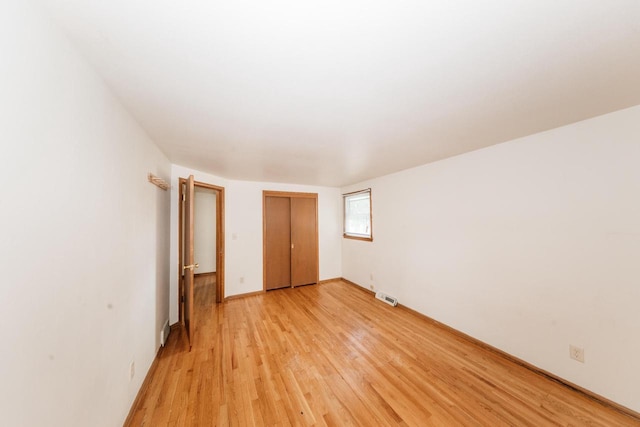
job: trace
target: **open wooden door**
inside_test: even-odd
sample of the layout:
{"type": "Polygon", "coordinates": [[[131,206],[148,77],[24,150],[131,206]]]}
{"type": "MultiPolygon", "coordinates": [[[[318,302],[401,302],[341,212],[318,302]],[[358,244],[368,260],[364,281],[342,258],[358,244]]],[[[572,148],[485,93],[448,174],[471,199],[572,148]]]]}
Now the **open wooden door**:
{"type": "Polygon", "coordinates": [[[193,322],[194,284],[194,269],[199,266],[194,261],[194,178],[191,174],[185,183],[184,196],[184,244],[183,253],[184,293],[184,323],[189,343],[190,349],[193,341],[193,322]]]}

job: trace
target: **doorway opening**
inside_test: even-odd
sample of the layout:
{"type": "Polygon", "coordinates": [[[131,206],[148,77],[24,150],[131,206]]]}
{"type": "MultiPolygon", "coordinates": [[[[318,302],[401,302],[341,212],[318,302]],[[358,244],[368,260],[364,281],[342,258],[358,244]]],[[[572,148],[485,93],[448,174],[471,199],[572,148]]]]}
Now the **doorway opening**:
{"type": "Polygon", "coordinates": [[[224,207],[224,188],[201,182],[193,181],[193,200],[186,200],[185,194],[187,190],[188,180],[184,178],[179,178],[179,222],[178,226],[179,234],[178,244],[179,264],[179,285],[178,289],[179,313],[179,321],[184,324],[191,322],[191,318],[185,319],[185,311],[188,305],[192,305],[194,309],[206,309],[224,300],[224,207]],[[185,243],[189,243],[196,267],[193,273],[192,292],[190,296],[185,288],[185,252],[190,248],[185,248],[185,243]],[[189,232],[185,228],[185,215],[187,202],[191,203],[193,238],[185,242],[185,234],[189,232]]]}

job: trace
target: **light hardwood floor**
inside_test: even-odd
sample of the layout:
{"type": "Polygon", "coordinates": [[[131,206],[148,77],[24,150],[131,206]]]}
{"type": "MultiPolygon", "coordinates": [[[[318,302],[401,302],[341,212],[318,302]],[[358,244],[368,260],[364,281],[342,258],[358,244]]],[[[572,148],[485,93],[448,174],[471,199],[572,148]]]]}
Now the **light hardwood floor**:
{"type": "Polygon", "coordinates": [[[180,329],[173,331],[166,347],[161,351],[156,369],[128,425],[137,426],[255,425],[420,426],[545,426],[549,425],[640,426],[640,422],[476,345],[408,311],[391,307],[375,299],[369,294],[341,281],[333,281],[326,284],[279,290],[235,300],[216,306],[206,292],[196,292],[195,340],[191,353],[180,329]]]}

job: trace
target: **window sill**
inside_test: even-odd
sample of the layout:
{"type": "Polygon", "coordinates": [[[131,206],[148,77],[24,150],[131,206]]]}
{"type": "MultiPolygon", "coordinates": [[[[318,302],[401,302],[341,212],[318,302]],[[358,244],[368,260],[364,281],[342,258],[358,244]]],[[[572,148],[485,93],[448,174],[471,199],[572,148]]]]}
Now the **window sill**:
{"type": "Polygon", "coordinates": [[[343,238],[357,240],[364,241],[368,241],[372,242],[373,241],[373,237],[364,237],[356,236],[345,234],[343,234],[343,238]]]}

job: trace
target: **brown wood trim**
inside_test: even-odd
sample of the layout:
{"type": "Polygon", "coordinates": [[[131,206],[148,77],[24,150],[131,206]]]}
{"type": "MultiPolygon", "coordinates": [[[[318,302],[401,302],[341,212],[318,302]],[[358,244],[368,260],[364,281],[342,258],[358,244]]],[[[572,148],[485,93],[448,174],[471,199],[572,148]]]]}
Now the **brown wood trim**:
{"type": "MultiPolygon", "coordinates": [[[[640,413],[615,402],[587,389],[572,383],[558,376],[529,363],[482,341],[408,307],[399,303],[397,307],[410,313],[424,320],[441,329],[451,333],[479,347],[492,352],[541,376],[560,384],[585,396],[599,403],[609,407],[637,421],[640,420],[640,413]]],[[[345,278],[341,278],[340,280],[361,290],[375,296],[375,292],[369,290],[345,278]]]]}
{"type": "Polygon", "coordinates": [[[219,200],[216,204],[217,213],[217,228],[216,232],[217,244],[217,258],[216,262],[217,276],[216,281],[217,287],[216,298],[216,302],[220,303],[224,301],[225,291],[226,254],[225,247],[225,189],[222,187],[218,187],[218,196],[219,200]]]}
{"type": "Polygon", "coordinates": [[[300,198],[313,198],[318,199],[318,193],[296,192],[285,192],[279,191],[263,190],[263,198],[268,196],[269,197],[277,197],[300,198]]]}
{"type": "Polygon", "coordinates": [[[341,280],[341,277],[335,277],[337,278],[333,278],[320,280],[316,283],[319,285],[335,281],[341,280]]]}
{"type": "MultiPolygon", "coordinates": [[[[142,402],[142,398],[145,394],[149,388],[158,366],[159,359],[165,347],[161,346],[158,350],[154,359],[137,394],[123,425],[126,426],[130,425],[133,421],[135,414],[142,402]]],[[[174,327],[181,327],[181,324],[176,323],[170,326],[171,331],[173,331],[174,327]]]]}
{"type": "Polygon", "coordinates": [[[263,260],[263,292],[266,292],[267,280],[267,259],[266,261],[267,254],[266,239],[267,241],[266,214],[266,198],[267,196],[266,191],[263,190],[262,201],[262,223],[263,227],[262,228],[263,234],[262,238],[263,246],[263,250],[262,254],[263,260]]]}
{"type": "Polygon", "coordinates": [[[373,242],[373,203],[372,188],[367,188],[365,189],[353,192],[342,194],[343,202],[343,210],[342,214],[343,218],[343,238],[351,239],[353,240],[368,241],[373,242]],[[346,212],[345,197],[348,196],[360,193],[364,193],[369,191],[370,201],[370,224],[371,230],[370,237],[364,237],[354,236],[350,235],[345,232],[345,214],[346,212]]]}
{"type": "Polygon", "coordinates": [[[373,237],[362,237],[352,236],[345,233],[343,233],[343,238],[351,239],[355,240],[368,241],[373,241],[373,237]]]}
{"type": "Polygon", "coordinates": [[[220,303],[224,301],[225,283],[224,279],[225,263],[224,264],[225,254],[224,246],[225,242],[224,235],[225,228],[224,223],[225,219],[224,215],[225,209],[225,188],[199,181],[194,181],[194,186],[209,189],[216,191],[216,250],[216,267],[218,275],[216,283],[216,302],[220,303]]]}
{"type": "Polygon", "coordinates": [[[194,274],[194,277],[207,277],[217,275],[217,272],[208,272],[206,273],[198,273],[194,274]]]}
{"type": "Polygon", "coordinates": [[[349,196],[361,193],[370,192],[371,190],[371,188],[366,188],[361,190],[349,192],[347,193],[343,193],[342,196],[349,196]]]}
{"type": "Polygon", "coordinates": [[[358,289],[367,293],[371,295],[375,296],[375,292],[371,290],[361,286],[356,283],[349,280],[343,277],[341,277],[340,280],[347,284],[354,286],[358,289]]]}
{"type": "MultiPolygon", "coordinates": [[[[194,186],[210,189],[216,191],[216,215],[217,219],[216,230],[216,246],[217,250],[216,257],[216,270],[217,275],[216,286],[216,302],[220,303],[224,301],[225,287],[225,206],[225,189],[222,187],[198,181],[194,181],[194,186]]],[[[182,269],[183,262],[182,255],[182,246],[183,242],[182,223],[183,219],[182,208],[183,186],[187,179],[183,178],[179,178],[178,217],[179,215],[178,230],[178,259],[178,284],[179,323],[183,321],[182,305],[180,299],[183,294],[182,269]]]]}
{"type": "Polygon", "coordinates": [[[194,185],[199,187],[206,188],[218,191],[223,191],[224,189],[224,187],[222,187],[211,184],[206,183],[198,181],[194,181],[194,185]]]}
{"type": "Polygon", "coordinates": [[[370,241],[373,241],[373,199],[372,190],[373,189],[369,188],[370,198],[370,229],[371,227],[370,234],[370,241]]]}
{"type": "Polygon", "coordinates": [[[262,294],[266,292],[265,290],[260,290],[262,291],[257,291],[229,296],[224,299],[225,302],[232,300],[244,298],[257,295],[262,294]]]}
{"type": "Polygon", "coordinates": [[[320,266],[320,253],[319,244],[320,240],[319,233],[319,203],[318,194],[314,192],[315,196],[315,223],[316,245],[316,283],[318,283],[320,279],[319,280],[320,266]]]}
{"type": "Polygon", "coordinates": [[[178,309],[179,315],[178,322],[182,324],[184,320],[183,305],[181,300],[184,293],[183,271],[182,267],[183,265],[183,219],[184,221],[183,212],[183,207],[182,203],[184,194],[183,186],[187,180],[183,178],[179,178],[178,183],[179,192],[178,193],[178,265],[177,269],[178,273],[178,309]]]}

